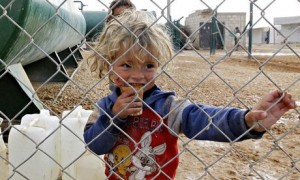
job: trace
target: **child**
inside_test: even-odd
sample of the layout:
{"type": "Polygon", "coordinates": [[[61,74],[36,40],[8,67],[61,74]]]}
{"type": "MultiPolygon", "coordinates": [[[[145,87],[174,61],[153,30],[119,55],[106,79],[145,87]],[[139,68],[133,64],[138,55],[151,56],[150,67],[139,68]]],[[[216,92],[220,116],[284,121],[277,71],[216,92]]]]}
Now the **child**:
{"type": "Polygon", "coordinates": [[[110,9],[109,14],[111,15],[107,18],[106,22],[112,21],[113,17],[119,16],[124,10],[129,9],[135,9],[135,5],[129,0],[116,0],[112,1],[109,7],[110,9]]]}
{"type": "Polygon", "coordinates": [[[139,11],[128,11],[107,25],[100,37],[96,52],[92,57],[93,63],[91,67],[93,71],[98,70],[100,77],[104,77],[107,73],[112,84],[111,89],[113,93],[97,102],[99,115],[97,121],[85,131],[84,137],[88,147],[97,154],[105,154],[106,168],[106,174],[109,179],[174,179],[179,160],[177,142],[180,132],[191,138],[201,140],[226,141],[237,141],[252,138],[259,138],[287,111],[295,107],[295,102],[289,93],[282,94],[278,91],[272,92],[264,98],[251,110],[226,107],[215,107],[192,103],[188,100],[177,100],[175,93],[162,91],[155,83],[159,66],[172,58],[173,53],[170,38],[162,26],[154,24],[150,13],[139,11]],[[141,90],[134,88],[136,84],[144,86],[141,90]],[[126,86],[131,90],[122,92],[121,88],[126,86]],[[142,114],[138,116],[132,116],[132,114],[138,113],[142,108],[142,114]],[[136,95],[143,90],[143,99],[136,95]]]}

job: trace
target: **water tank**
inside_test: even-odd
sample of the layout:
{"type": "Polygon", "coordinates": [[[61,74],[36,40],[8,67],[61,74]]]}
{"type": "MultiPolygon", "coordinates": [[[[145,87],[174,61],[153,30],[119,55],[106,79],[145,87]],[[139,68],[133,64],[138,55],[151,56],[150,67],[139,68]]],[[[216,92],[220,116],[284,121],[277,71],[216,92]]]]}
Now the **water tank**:
{"type": "MultiPolygon", "coordinates": [[[[60,7],[60,3],[56,0],[20,0],[16,1],[6,0],[0,0],[0,5],[5,8],[7,13],[0,14],[1,18],[0,19],[0,59],[9,64],[15,64],[20,62],[22,65],[26,65],[41,59],[54,52],[59,52],[64,50],[69,47],[72,47],[80,43],[86,32],[86,26],[85,19],[72,0],[67,0],[60,7]]],[[[4,64],[0,63],[0,71],[4,68],[4,64]]]]}
{"type": "Polygon", "coordinates": [[[82,11],[82,13],[85,19],[86,23],[86,35],[87,41],[95,41],[100,33],[103,29],[105,24],[106,18],[108,16],[108,12],[104,11],[82,11]]]}

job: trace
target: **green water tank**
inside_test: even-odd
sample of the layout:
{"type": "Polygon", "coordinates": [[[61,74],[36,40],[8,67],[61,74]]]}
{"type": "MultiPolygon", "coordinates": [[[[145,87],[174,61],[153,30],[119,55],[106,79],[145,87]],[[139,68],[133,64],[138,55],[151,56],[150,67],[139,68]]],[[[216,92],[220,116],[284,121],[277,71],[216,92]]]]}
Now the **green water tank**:
{"type": "Polygon", "coordinates": [[[55,0],[19,0],[15,1],[7,0],[0,0],[0,5],[5,8],[0,15],[0,59],[7,64],[0,63],[0,72],[6,65],[20,63],[26,65],[41,59],[54,52],[59,52],[81,43],[86,32],[86,25],[84,17],[75,5],[73,1],[65,1],[63,5],[61,5],[55,0]]]}
{"type": "Polygon", "coordinates": [[[85,19],[86,23],[86,37],[88,41],[95,41],[102,30],[103,30],[108,13],[107,11],[82,11],[82,13],[85,19]]]}

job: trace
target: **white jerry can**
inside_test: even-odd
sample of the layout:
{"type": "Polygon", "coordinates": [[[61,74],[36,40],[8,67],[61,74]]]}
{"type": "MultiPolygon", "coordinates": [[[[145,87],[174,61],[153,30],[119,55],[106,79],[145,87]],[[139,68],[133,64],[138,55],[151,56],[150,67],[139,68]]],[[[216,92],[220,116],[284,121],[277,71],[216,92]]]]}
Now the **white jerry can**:
{"type": "Polygon", "coordinates": [[[62,117],[61,125],[62,159],[62,166],[64,170],[62,178],[64,180],[72,179],[77,179],[79,180],[84,179],[93,180],[106,179],[104,173],[104,165],[103,161],[97,156],[91,153],[86,149],[83,136],[85,126],[90,115],[91,115],[92,111],[83,109],[80,105],[77,108],[71,111],[64,111],[62,117]]]}
{"type": "MultiPolygon", "coordinates": [[[[7,152],[7,148],[3,140],[2,132],[1,131],[1,127],[0,130],[0,180],[6,180],[8,175],[8,161],[7,152]]],[[[2,124],[3,120],[4,119],[0,118],[0,125],[2,124]]]]}
{"type": "Polygon", "coordinates": [[[50,116],[49,110],[41,110],[40,114],[36,114],[26,115],[22,117],[20,125],[15,125],[11,128],[8,139],[9,161],[11,163],[9,166],[9,175],[10,179],[24,179],[25,176],[27,179],[38,180],[50,180],[57,179],[60,174],[60,138],[59,119],[55,116],[50,116]]]}
{"type": "Polygon", "coordinates": [[[85,152],[85,145],[83,137],[84,128],[89,116],[93,112],[90,110],[86,110],[84,109],[80,106],[79,106],[71,111],[64,111],[62,115],[61,126],[61,141],[62,145],[61,147],[61,151],[63,174],[62,178],[63,180],[74,179],[78,179],[76,178],[76,174],[75,161],[77,161],[85,152]]]}
{"type": "Polygon", "coordinates": [[[77,179],[80,180],[85,180],[83,179],[92,180],[103,180],[108,178],[105,175],[105,165],[103,156],[98,156],[94,154],[89,151],[85,151],[87,152],[81,157],[75,163],[77,174],[77,179]]]}

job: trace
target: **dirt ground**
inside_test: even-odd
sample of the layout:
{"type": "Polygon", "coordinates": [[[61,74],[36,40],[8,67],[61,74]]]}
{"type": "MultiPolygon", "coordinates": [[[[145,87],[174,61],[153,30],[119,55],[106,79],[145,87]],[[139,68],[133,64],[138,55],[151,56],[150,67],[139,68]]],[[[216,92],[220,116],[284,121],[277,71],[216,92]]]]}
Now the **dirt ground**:
{"type": "MultiPolygon", "coordinates": [[[[211,55],[206,51],[187,51],[179,52],[175,57],[163,70],[156,83],[165,90],[175,90],[179,97],[187,98],[192,101],[217,106],[231,106],[243,108],[251,108],[263,96],[272,90],[278,89],[289,92],[294,95],[295,100],[300,100],[300,60],[299,55],[284,55],[278,54],[274,57],[262,54],[266,52],[271,53],[277,52],[276,46],[260,46],[252,52],[259,53],[250,59],[242,50],[233,52],[230,57],[221,51],[217,51],[216,55],[211,55]]],[[[300,179],[300,141],[298,136],[300,132],[299,123],[299,114],[300,106],[295,110],[291,110],[259,140],[248,140],[241,142],[224,143],[190,140],[183,136],[179,141],[180,153],[180,165],[175,179],[295,179],[300,179]]],[[[60,115],[62,111],[71,109],[75,106],[80,104],[87,109],[93,109],[93,103],[109,93],[107,79],[100,80],[90,72],[85,60],[91,52],[86,50],[82,52],[85,59],[80,62],[80,67],[67,85],[55,83],[40,86],[36,86],[39,97],[52,111],[60,115]]],[[[289,48],[284,48],[279,53],[294,54],[289,48]]]]}

